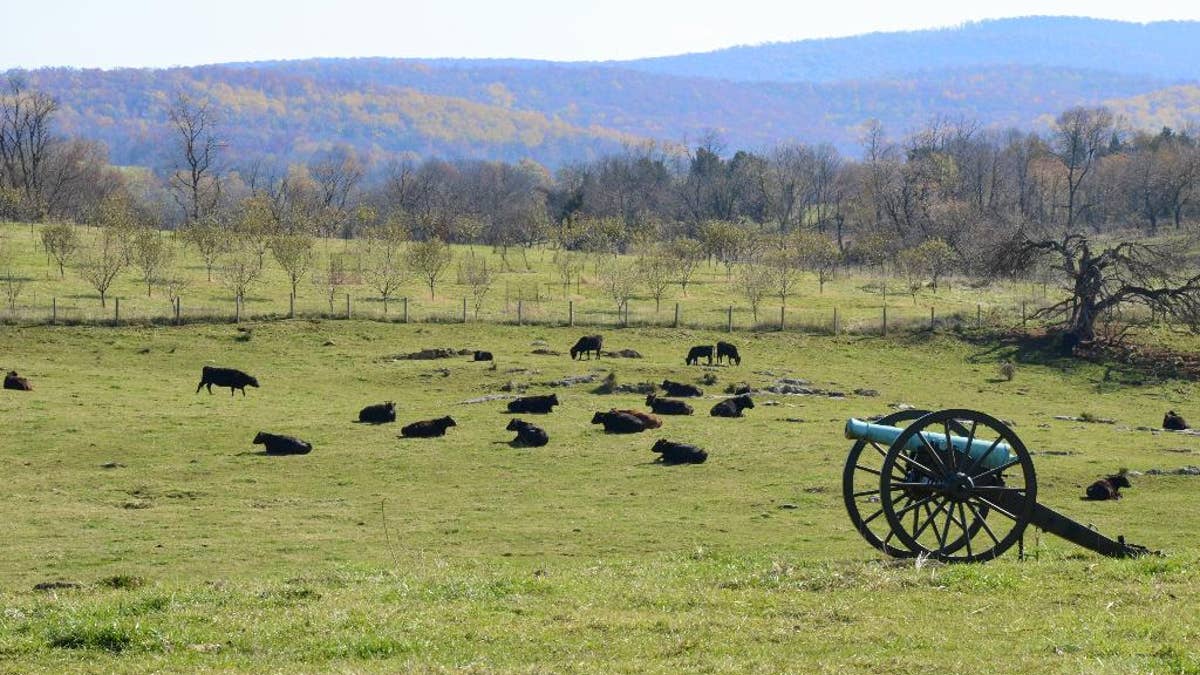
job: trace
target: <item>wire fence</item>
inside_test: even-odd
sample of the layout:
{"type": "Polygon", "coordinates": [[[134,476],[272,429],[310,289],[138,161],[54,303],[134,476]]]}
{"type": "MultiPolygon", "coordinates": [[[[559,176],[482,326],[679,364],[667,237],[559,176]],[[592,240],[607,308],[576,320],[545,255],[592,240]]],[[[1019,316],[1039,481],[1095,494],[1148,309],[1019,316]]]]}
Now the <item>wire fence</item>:
{"type": "Polygon", "coordinates": [[[92,298],[51,297],[0,310],[0,322],[11,325],[173,325],[297,319],[349,319],[404,323],[444,323],[617,328],[630,327],[667,327],[719,331],[789,331],[819,334],[886,335],[890,333],[966,329],[1003,329],[1043,327],[1063,316],[1045,317],[1037,313],[1050,305],[1025,301],[1015,304],[992,303],[941,310],[935,305],[902,303],[852,307],[760,306],[757,311],[746,305],[722,305],[702,301],[661,303],[657,308],[653,302],[627,302],[619,309],[615,303],[593,300],[514,299],[476,309],[469,298],[430,300],[426,298],[406,297],[383,299],[346,293],[329,300],[257,297],[220,303],[209,299],[192,304],[186,296],[149,306],[145,303],[122,305],[121,298],[108,298],[103,307],[92,298]]]}

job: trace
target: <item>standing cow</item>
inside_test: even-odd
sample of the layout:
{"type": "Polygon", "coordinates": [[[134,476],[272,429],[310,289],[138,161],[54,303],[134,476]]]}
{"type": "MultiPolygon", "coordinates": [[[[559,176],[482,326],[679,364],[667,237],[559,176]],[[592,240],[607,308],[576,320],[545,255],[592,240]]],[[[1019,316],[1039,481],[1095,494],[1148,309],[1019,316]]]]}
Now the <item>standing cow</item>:
{"type": "Polygon", "coordinates": [[[713,363],[713,345],[703,345],[701,346],[695,346],[691,347],[685,359],[685,365],[698,365],[700,358],[707,358],[707,364],[711,366],[713,363]]]}
{"type": "Polygon", "coordinates": [[[594,352],[598,360],[600,358],[603,341],[602,336],[598,335],[582,336],[569,351],[573,360],[580,358],[587,353],[589,361],[591,358],[591,353],[594,352]]]}
{"type": "Polygon", "coordinates": [[[245,397],[245,387],[250,386],[258,389],[259,384],[256,378],[236,369],[206,366],[202,367],[202,378],[196,389],[197,394],[202,388],[207,387],[208,392],[212,394],[212,386],[229,387],[233,396],[235,390],[240,389],[245,397]]]}
{"type": "Polygon", "coordinates": [[[735,364],[740,366],[741,360],[737,347],[729,342],[718,341],[716,346],[717,348],[717,363],[720,364],[723,358],[727,359],[730,364],[735,364]]]}

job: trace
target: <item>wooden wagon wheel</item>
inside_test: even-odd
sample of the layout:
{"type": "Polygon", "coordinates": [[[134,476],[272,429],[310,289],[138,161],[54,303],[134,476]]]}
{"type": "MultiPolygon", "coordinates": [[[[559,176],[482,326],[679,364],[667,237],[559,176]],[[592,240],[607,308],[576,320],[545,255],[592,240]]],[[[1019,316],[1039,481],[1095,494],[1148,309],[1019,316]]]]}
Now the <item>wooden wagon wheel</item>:
{"type": "Polygon", "coordinates": [[[994,559],[1017,542],[1030,522],[1036,502],[1036,477],[1031,456],[1015,433],[999,420],[974,410],[952,409],[927,414],[906,428],[888,449],[880,470],[880,505],[897,543],[910,551],[948,562],[972,562],[994,559]],[[960,448],[973,448],[972,454],[948,448],[949,444],[926,434],[953,435],[960,448]]]}
{"type": "MultiPolygon", "coordinates": [[[[873,547],[892,557],[903,558],[917,555],[897,540],[885,517],[880,500],[879,480],[887,448],[879,443],[869,440],[857,440],[848,453],[843,473],[843,495],[845,507],[852,523],[864,539],[873,547]]],[[[895,427],[900,423],[919,419],[930,412],[922,410],[904,410],[887,415],[873,423],[895,427]]],[[[971,526],[973,532],[982,526],[982,519],[986,517],[986,510],[981,510],[979,521],[973,521],[971,526]]],[[[951,550],[966,544],[965,539],[947,546],[951,550]]],[[[955,426],[956,433],[966,434],[966,430],[955,426]]]]}

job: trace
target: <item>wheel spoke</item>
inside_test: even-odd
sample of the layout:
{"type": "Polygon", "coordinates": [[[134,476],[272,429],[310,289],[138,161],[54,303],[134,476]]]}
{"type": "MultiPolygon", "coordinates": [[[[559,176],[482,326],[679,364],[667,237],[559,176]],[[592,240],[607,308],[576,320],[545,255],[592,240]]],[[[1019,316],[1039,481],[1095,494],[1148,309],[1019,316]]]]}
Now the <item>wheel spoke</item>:
{"type": "Polygon", "coordinates": [[[1014,521],[1018,521],[1018,517],[1007,510],[984,497],[974,494],[972,498],[981,502],[980,506],[984,506],[1001,514],[1014,521]]]}
{"type": "MultiPolygon", "coordinates": [[[[953,517],[953,508],[951,505],[946,511],[945,527],[939,532],[935,523],[934,530],[939,546],[939,551],[944,551],[947,547],[947,540],[953,517]]],[[[948,499],[943,505],[949,504],[948,499]]]]}
{"type": "Polygon", "coordinates": [[[999,541],[988,525],[984,516],[981,515],[976,509],[974,505],[968,501],[964,503],[981,525],[983,530],[987,533],[992,540],[995,546],[999,546],[999,541]]]}
{"type": "Polygon", "coordinates": [[[986,451],[978,457],[974,459],[964,472],[965,474],[970,475],[975,469],[981,463],[996,449],[1003,439],[1003,435],[998,435],[995,441],[993,441],[986,451]]]}
{"type": "Polygon", "coordinates": [[[1026,489],[1022,487],[998,486],[984,485],[982,486],[975,486],[972,490],[979,490],[993,492],[1026,493],[1026,489]]]}
{"type": "Polygon", "coordinates": [[[1005,463],[999,466],[976,475],[972,476],[972,481],[977,482],[983,478],[1000,473],[1009,468],[1021,462],[1020,457],[1012,457],[1005,463]]]}
{"type": "Polygon", "coordinates": [[[857,464],[856,463],[855,469],[878,476],[882,476],[881,471],[877,470],[857,464]]]}
{"type": "Polygon", "coordinates": [[[921,500],[912,502],[905,507],[894,514],[897,519],[914,508],[916,508],[931,501],[935,496],[931,495],[921,499],[921,500]]]}
{"type": "Polygon", "coordinates": [[[966,513],[962,501],[957,504],[960,518],[963,524],[965,545],[968,558],[974,557],[971,544],[972,534],[970,526],[966,524],[966,513]]]}
{"type": "Polygon", "coordinates": [[[912,466],[916,468],[930,478],[937,478],[939,474],[938,474],[933,470],[905,454],[901,453],[899,457],[912,466]]]}
{"type": "Polygon", "coordinates": [[[912,535],[913,540],[917,540],[929,525],[935,522],[936,517],[946,505],[945,501],[939,503],[938,508],[931,513],[930,512],[928,506],[926,506],[926,511],[929,515],[920,528],[914,528],[912,535]]]}
{"type": "Polygon", "coordinates": [[[940,476],[945,476],[948,472],[945,464],[942,460],[939,453],[928,440],[925,436],[923,432],[919,432],[915,435],[929,451],[930,455],[941,471],[940,476]]]}
{"type": "Polygon", "coordinates": [[[868,441],[869,443],[881,456],[886,457],[887,452],[882,448],[874,441],[868,441]]]}
{"type": "Polygon", "coordinates": [[[863,496],[872,495],[876,495],[880,493],[880,489],[876,488],[877,489],[866,490],[854,492],[851,497],[857,498],[863,496]]]}
{"type": "Polygon", "coordinates": [[[955,450],[952,443],[948,420],[943,422],[943,430],[947,445],[948,459],[948,463],[953,471],[957,471],[958,463],[958,454],[955,450]]]}

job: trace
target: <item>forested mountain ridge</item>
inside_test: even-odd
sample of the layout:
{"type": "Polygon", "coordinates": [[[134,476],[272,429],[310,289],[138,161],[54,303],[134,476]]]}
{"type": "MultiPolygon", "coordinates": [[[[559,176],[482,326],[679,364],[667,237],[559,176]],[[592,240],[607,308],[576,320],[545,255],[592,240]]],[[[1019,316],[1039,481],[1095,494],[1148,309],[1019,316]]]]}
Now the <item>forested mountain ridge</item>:
{"type": "Polygon", "coordinates": [[[229,156],[302,160],[336,144],[350,145],[372,159],[423,156],[514,161],[530,158],[552,168],[592,158],[649,139],[669,144],[689,144],[716,131],[726,148],[762,151],[784,142],[830,143],[846,154],[858,154],[865,122],[879,119],[889,136],[898,139],[938,118],[973,121],[983,128],[1044,128],[1048,119],[1071,106],[1127,101],[1131,125],[1153,129],[1168,117],[1181,127],[1191,120],[1193,106],[1174,105],[1172,114],[1157,114],[1154,101],[1196,83],[1200,51],[1200,23],[1132,24],[1084,19],[1029,18],[969,24],[961,28],[733,48],[714,52],[625,62],[561,63],[521,60],[320,59],[161,69],[79,70],[45,69],[21,73],[29,85],[54,95],[61,101],[60,132],[105,142],[115,163],[159,166],[169,102],[178,91],[211,99],[222,115],[229,156]]]}

